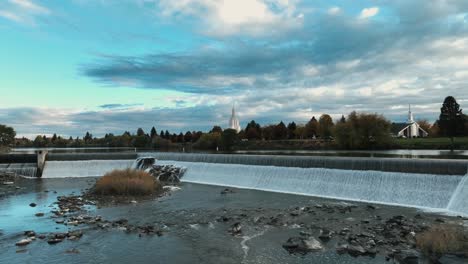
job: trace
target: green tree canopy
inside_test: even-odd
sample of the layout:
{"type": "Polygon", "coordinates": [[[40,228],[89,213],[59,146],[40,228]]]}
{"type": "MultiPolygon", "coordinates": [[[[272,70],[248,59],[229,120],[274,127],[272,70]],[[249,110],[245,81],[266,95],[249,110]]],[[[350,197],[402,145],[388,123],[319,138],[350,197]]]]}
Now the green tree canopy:
{"type": "Polygon", "coordinates": [[[7,146],[13,143],[15,138],[16,134],[15,130],[11,127],[5,125],[1,125],[0,123],[0,146],[7,146]]]}

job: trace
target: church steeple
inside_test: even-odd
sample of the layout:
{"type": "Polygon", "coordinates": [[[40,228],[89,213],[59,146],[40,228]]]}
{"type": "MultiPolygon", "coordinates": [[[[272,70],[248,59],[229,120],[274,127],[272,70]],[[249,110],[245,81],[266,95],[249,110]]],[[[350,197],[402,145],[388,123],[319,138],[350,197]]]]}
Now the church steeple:
{"type": "Polygon", "coordinates": [[[409,103],[408,114],[408,118],[407,123],[409,124],[414,123],[414,118],[411,110],[411,106],[409,103]]]}
{"type": "Polygon", "coordinates": [[[240,132],[241,131],[239,119],[236,117],[235,108],[234,104],[233,103],[232,110],[232,114],[230,119],[229,126],[230,128],[236,130],[238,132],[240,132]]]}

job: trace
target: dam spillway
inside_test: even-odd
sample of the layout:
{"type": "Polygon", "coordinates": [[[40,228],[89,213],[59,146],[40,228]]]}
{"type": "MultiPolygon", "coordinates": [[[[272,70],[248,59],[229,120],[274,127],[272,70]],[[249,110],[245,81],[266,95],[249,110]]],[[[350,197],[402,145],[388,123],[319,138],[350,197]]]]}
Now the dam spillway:
{"type": "MultiPolygon", "coordinates": [[[[468,215],[468,181],[466,161],[433,160],[389,159],[314,157],[241,155],[186,154],[178,153],[145,153],[138,156],[150,156],[156,158],[158,164],[170,164],[187,168],[186,172],[181,181],[185,182],[233,187],[313,196],[337,199],[378,203],[442,210],[468,215]]],[[[89,177],[100,176],[113,169],[130,168],[135,160],[130,159],[114,160],[79,160],[75,161],[61,158],[46,162],[43,178],[72,177],[89,177]]]]}
{"type": "Polygon", "coordinates": [[[312,168],[323,168],[347,170],[367,170],[408,173],[433,174],[448,175],[467,175],[468,161],[464,160],[415,159],[395,158],[373,158],[351,157],[335,157],[313,156],[258,155],[207,154],[190,153],[188,154],[182,153],[167,153],[161,152],[159,153],[143,153],[138,156],[150,156],[160,160],[166,160],[192,162],[212,163],[233,164],[270,166],[285,167],[312,168]]]}

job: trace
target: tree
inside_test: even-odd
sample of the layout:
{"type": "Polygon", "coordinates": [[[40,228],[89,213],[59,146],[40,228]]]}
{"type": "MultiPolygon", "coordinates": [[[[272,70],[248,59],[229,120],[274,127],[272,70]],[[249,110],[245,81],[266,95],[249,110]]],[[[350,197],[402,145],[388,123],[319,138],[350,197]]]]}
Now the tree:
{"type": "Polygon", "coordinates": [[[201,135],[199,139],[193,144],[193,148],[200,149],[215,150],[220,144],[221,138],[221,134],[219,133],[206,133],[201,135]]]}
{"type": "Polygon", "coordinates": [[[166,130],[164,136],[165,139],[170,140],[171,138],[171,136],[168,130],[166,130]]]}
{"type": "Polygon", "coordinates": [[[42,136],[38,135],[38,137],[37,135],[33,142],[33,146],[36,147],[44,147],[46,146],[46,142],[42,136]]]}
{"type": "Polygon", "coordinates": [[[8,146],[13,143],[15,138],[16,134],[15,130],[11,127],[5,125],[1,125],[0,123],[0,146],[8,146]]]}
{"type": "Polygon", "coordinates": [[[392,142],[391,133],[391,123],[381,115],[374,114],[360,113],[352,112],[348,117],[346,122],[337,124],[334,129],[334,135],[339,146],[346,149],[365,149],[384,148],[389,146],[392,142]]]}
{"type": "Polygon", "coordinates": [[[262,137],[262,135],[261,126],[253,120],[247,124],[245,131],[247,139],[251,140],[254,139],[261,139],[262,137]]]}
{"type": "Polygon", "coordinates": [[[86,133],[83,139],[85,139],[83,140],[87,143],[93,139],[92,133],[91,135],[89,132],[86,132],[86,133]]]}
{"type": "Polygon", "coordinates": [[[54,142],[57,140],[57,136],[55,132],[52,137],[51,141],[54,142]]]}
{"type": "Polygon", "coordinates": [[[318,124],[319,122],[318,131],[320,133],[318,133],[321,137],[326,139],[331,137],[332,133],[332,129],[334,125],[333,121],[330,115],[326,114],[323,114],[319,119],[318,124]]]}
{"type": "Polygon", "coordinates": [[[187,142],[192,142],[192,133],[189,131],[187,131],[184,136],[184,141],[187,142]]]}
{"type": "Polygon", "coordinates": [[[422,129],[428,133],[430,135],[428,136],[433,136],[431,128],[432,126],[429,122],[429,121],[425,119],[420,119],[422,120],[418,120],[417,122],[421,129],[422,129]]]}
{"type": "Polygon", "coordinates": [[[223,131],[221,135],[221,146],[223,150],[227,150],[227,151],[231,150],[234,145],[238,142],[238,134],[236,130],[234,129],[227,129],[223,131]]]}
{"type": "Polygon", "coordinates": [[[305,129],[304,133],[305,133],[304,137],[307,138],[312,138],[318,134],[318,122],[314,116],[313,116],[309,122],[305,125],[305,129]]]}
{"type": "Polygon", "coordinates": [[[344,115],[343,114],[339,122],[341,123],[345,123],[346,121],[346,119],[344,115]]]}
{"type": "Polygon", "coordinates": [[[454,97],[448,95],[445,99],[441,108],[441,112],[439,118],[439,122],[438,122],[441,134],[444,136],[449,137],[451,141],[451,148],[453,151],[454,145],[454,137],[458,136],[463,134],[464,126],[464,122],[463,117],[462,110],[454,97]]]}
{"type": "Polygon", "coordinates": [[[273,133],[273,137],[275,140],[279,140],[286,139],[288,134],[288,130],[283,122],[281,121],[279,124],[274,127],[273,133]]]}
{"type": "Polygon", "coordinates": [[[161,138],[165,138],[165,135],[163,130],[161,130],[159,135],[161,138]]]}
{"type": "Polygon", "coordinates": [[[137,136],[144,136],[145,134],[144,130],[142,128],[138,128],[137,131],[137,136]]]}
{"type": "Polygon", "coordinates": [[[288,139],[292,139],[296,138],[296,132],[297,126],[295,122],[294,121],[290,123],[289,123],[287,127],[288,131],[288,139]]]}
{"type": "Polygon", "coordinates": [[[209,133],[222,133],[223,131],[221,127],[219,126],[214,126],[210,131],[209,133]]]}
{"type": "Polygon", "coordinates": [[[153,126],[150,133],[150,138],[155,138],[153,137],[157,136],[157,132],[154,126],[153,126]]]}

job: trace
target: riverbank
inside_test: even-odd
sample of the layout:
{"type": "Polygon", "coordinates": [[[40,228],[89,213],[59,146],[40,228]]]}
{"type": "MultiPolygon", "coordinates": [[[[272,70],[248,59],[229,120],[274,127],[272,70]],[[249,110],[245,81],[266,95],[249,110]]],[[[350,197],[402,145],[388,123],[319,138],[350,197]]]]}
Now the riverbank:
{"type": "MultiPolygon", "coordinates": [[[[386,259],[395,260],[404,256],[422,258],[422,253],[414,250],[414,235],[434,224],[467,222],[467,219],[431,213],[409,208],[361,203],[353,203],[302,196],[183,183],[180,190],[170,192],[169,195],[151,200],[109,205],[90,204],[80,195],[94,184],[95,178],[70,178],[66,179],[43,179],[29,183],[34,186],[29,192],[2,198],[0,205],[0,221],[0,258],[8,263],[25,262],[61,262],[74,263],[87,262],[91,259],[97,263],[107,262],[120,263],[132,262],[149,263],[156,259],[168,263],[342,263],[388,263],[386,259]],[[302,241],[313,241],[319,241],[320,249],[302,251],[302,241]],[[18,242],[32,234],[24,231],[34,231],[35,239],[25,246],[15,246],[18,242]]],[[[467,260],[455,255],[446,255],[443,259],[456,263],[462,263],[467,260]]]]}

